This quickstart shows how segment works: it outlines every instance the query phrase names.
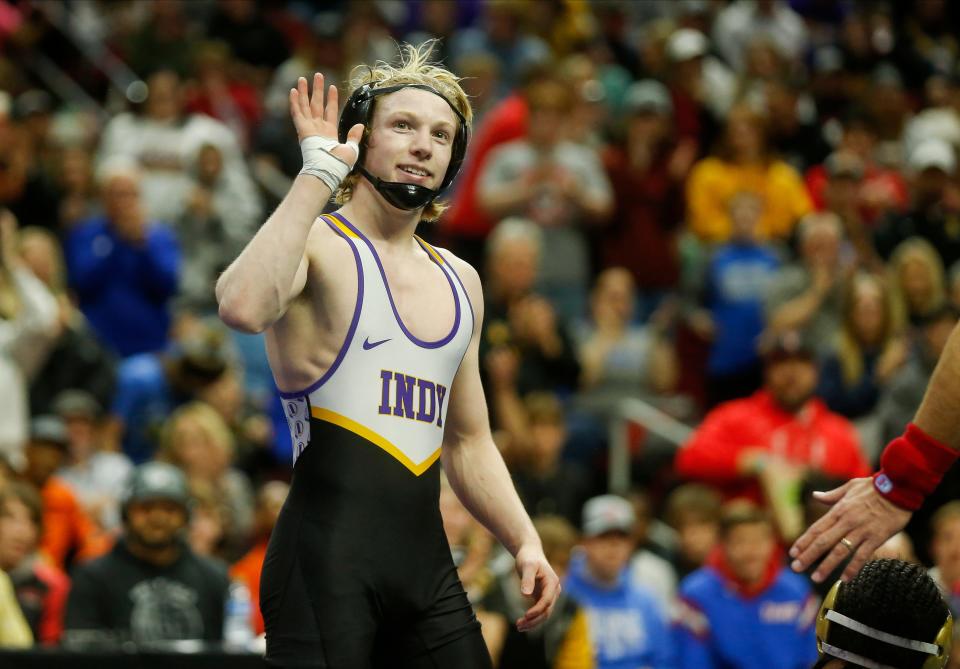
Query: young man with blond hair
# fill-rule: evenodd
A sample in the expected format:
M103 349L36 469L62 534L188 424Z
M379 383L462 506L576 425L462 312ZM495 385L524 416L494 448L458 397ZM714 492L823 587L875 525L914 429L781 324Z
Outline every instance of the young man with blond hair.
M464 157L471 118L470 104L453 74L428 62L429 47L405 47L399 67L381 63L357 68L338 129L338 92L332 85L325 96L323 75L314 74L312 96L304 77L290 93L290 107L305 163L286 197L217 283L221 319L239 331L266 332L268 357L282 395L294 446L294 473L290 492L271 539L262 573L261 596L269 662L283 666L342 667L490 667L478 625L453 565L438 509L440 466L463 503L514 555L523 593L533 601L517 626L527 631L548 617L560 587L491 436L479 372L478 348L483 302L477 271L445 250L434 249L413 234L421 220L434 220L443 210L436 198L449 186ZM333 194L342 207L331 215L319 216Z

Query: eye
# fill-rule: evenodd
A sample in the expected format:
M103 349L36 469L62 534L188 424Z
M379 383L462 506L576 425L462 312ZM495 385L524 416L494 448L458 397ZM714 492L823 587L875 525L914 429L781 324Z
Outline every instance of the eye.
M444 141L449 141L450 137L449 133L445 131L441 130L434 132L434 136Z
M404 130L410 128L410 124L407 121L403 120L399 120L394 123L394 127L400 129Z

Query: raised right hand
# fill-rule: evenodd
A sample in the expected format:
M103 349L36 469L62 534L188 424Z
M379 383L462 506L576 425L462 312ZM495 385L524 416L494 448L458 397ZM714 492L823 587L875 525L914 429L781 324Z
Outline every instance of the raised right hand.
M307 78L299 77L296 88L290 90L290 113L296 129L299 142L310 136L319 136L334 140L338 139L338 92L336 86L331 85L324 101L323 83L324 79L322 74L315 72L313 80L313 95L309 94ZM340 144L330 152L352 168L357 158L357 153L348 144ZM356 124L348 131L348 141L361 142L364 127L363 124Z

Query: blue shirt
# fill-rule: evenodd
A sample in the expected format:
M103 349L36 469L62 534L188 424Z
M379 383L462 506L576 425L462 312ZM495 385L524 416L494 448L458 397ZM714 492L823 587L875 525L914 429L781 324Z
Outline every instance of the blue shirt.
M164 225L152 224L147 227L144 243L135 246L118 236L105 217L96 217L82 222L69 233L64 246L70 284L77 296L81 310L102 342L123 357L139 353L161 350L166 344L170 325L169 300L176 293L180 260L180 251L173 231Z
M817 659L814 622L819 608L817 600L804 577L783 568L767 588L755 596L747 597L734 590L714 568L704 567L692 573L680 584L676 632L679 669L809 669Z
M732 243L720 247L709 262L705 285L705 305L710 311L716 327L716 335L711 347L708 362L708 371L715 376L742 372L758 361L757 340L765 325L763 306L765 292L781 263L775 252L763 246Z
M122 420L125 426L123 441L123 451L136 465L151 459L159 441L159 433L162 425L176 407L178 402L167 380L160 356L155 354L139 354L124 360L119 367L117 389L111 413Z
M580 555L571 561L570 570L563 586L564 591L580 604L587 613L591 639L596 653L597 669L673 669L674 665L672 640L665 614L654 596L629 578L629 571L626 566L615 586L607 589L595 583L587 574L585 560Z

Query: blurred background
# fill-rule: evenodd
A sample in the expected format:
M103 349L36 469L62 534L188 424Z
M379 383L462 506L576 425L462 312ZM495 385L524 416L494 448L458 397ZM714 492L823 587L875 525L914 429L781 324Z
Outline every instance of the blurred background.
M701 602L703 568L738 593L764 593L785 578L783 548L822 512L809 493L872 471L883 446L911 420L960 309L960 6L941 0L654 0L110 1L0 0L0 571L0 631L0 645L80 653L131 640L143 647L188 639L247 648L263 628L256 611L260 563L290 476L291 443L260 336L232 333L217 320L213 284L285 194L302 163L286 99L297 77L319 71L343 90L353 66L397 57L397 43L439 39L434 56L463 79L476 114L472 142L441 221L421 226L420 235L470 261L483 277L486 305L480 361L497 442L554 563L575 592L552 632L522 637L511 626L521 608L504 552L445 488L441 499L449 540L498 667L626 666L631 657L651 666L709 666L682 648L701 645L751 668L761 655L747 640L783 633L771 618L719 633L725 614ZM134 606L135 623L81 616L99 589L129 600L138 583L98 582L89 562L144 531L126 480L156 460L176 467L189 492L159 485L150 498L173 502L168 533L223 577L206 614L155 593ZM960 481L954 472L885 551L929 566L945 594L960 603ZM650 648L653 618L686 643ZM799 625L796 667L810 666L810 625ZM620 609L601 602L603 586L632 593ZM801 578L794 591L800 621L813 586Z

